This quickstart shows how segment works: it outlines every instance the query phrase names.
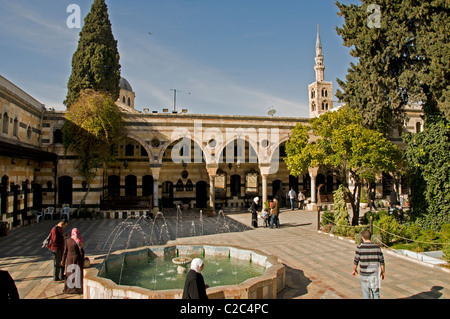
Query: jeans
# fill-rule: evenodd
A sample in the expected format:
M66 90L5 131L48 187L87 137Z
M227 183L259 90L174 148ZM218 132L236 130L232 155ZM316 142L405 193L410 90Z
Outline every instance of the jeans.
M379 279L375 278L373 277L375 276L360 276L361 280L361 284L363 296L364 299L380 299L379 283Z
M294 209L294 198L290 198L291 208L293 211Z
M276 228L279 228L279 220L278 215L272 215L271 217L270 228L274 228L273 227L275 223Z
M61 265L63 251L61 250L52 251L54 250L50 251L52 252L54 261L54 279L55 281L64 279L63 274L64 276L64 269Z

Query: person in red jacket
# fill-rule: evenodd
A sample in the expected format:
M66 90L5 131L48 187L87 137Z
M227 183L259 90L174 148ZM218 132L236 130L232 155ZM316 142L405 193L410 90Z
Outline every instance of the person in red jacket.
M51 238L50 243L48 247L52 253L54 262L54 281L63 281L64 271L64 267L61 266L62 256L65 244L65 240L68 236L68 234L63 234L63 230L67 225L68 223L66 219L62 219L51 231Z

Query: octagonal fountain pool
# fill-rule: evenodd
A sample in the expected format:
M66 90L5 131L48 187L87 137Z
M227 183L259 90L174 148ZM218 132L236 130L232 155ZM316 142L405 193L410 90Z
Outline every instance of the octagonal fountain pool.
M285 272L283 264L274 256L268 255L258 251L229 246L195 245L169 245L145 247L129 250L118 251L105 258L94 259L93 267L85 269L84 284L84 299L111 299L115 298L146 299L168 299L181 298L187 271L190 267L190 262L193 258L198 257L204 260L205 267L202 273L206 283L211 287L207 289L208 297L212 299L222 298L263 299L272 299L277 297L277 293L285 287Z

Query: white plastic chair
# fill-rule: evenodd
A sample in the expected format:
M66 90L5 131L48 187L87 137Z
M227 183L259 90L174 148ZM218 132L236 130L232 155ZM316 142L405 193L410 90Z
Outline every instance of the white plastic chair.
M67 217L68 222L70 219L69 215L70 213L70 207L65 207L61 209L60 212L60 218L61 220L64 215L68 216Z
M45 216L47 215L51 215L51 219L53 220L53 214L55 209L53 208L55 207L48 207L44 210L43 214L44 212L44 219L45 221Z
M42 216L43 218L43 212L38 211L36 210L32 210L32 213L36 215L36 220L38 224L40 219Z

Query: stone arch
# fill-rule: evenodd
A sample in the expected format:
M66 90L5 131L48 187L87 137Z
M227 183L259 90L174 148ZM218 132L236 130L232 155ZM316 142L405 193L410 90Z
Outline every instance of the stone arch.
M128 132L126 136L127 138L132 139L139 143L147 152L148 158L150 163L151 163L153 154L151 149L149 145L140 137L135 134L131 133Z

